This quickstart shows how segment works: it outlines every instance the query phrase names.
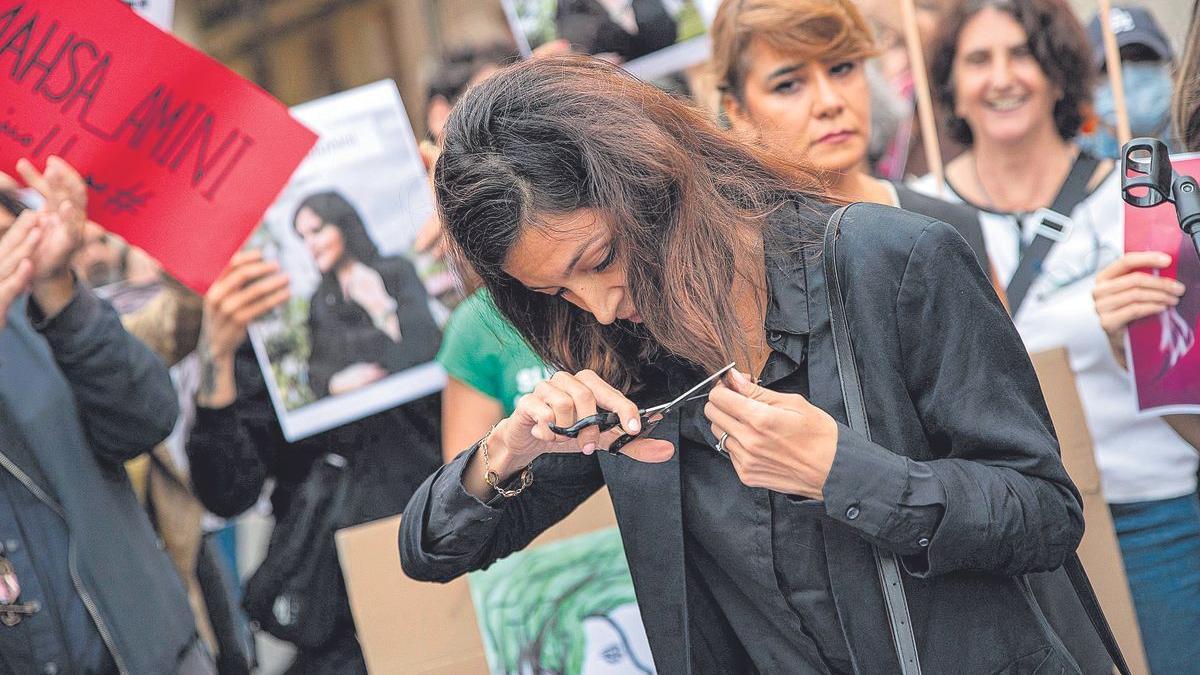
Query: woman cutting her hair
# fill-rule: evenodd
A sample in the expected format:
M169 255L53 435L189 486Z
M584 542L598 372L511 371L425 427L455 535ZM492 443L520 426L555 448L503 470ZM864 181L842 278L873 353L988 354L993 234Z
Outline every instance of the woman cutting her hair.
M841 219L836 265L870 424L870 437L847 426L817 241L835 207L824 201L811 171L734 141L698 111L600 61L569 57L533 60L504 70L467 94L450 117L435 174L439 211L459 256L481 277L502 313L558 373L520 401L515 412L426 482L408 505L399 540L404 570L412 578L445 582L521 549L606 483L611 493L655 662L659 672L901 672L885 599L904 589L909 614L898 633L911 632L924 672L1073 671L1078 667L1028 594L1021 575L1060 567L1080 541L1080 499L1058 460L1056 441L1023 345L968 247L946 224L886 207L856 204ZM638 409L672 400L732 360L737 368L708 394L657 418ZM615 411L619 427L585 426L575 439L560 433L602 410ZM875 552L902 562L896 588L881 587Z

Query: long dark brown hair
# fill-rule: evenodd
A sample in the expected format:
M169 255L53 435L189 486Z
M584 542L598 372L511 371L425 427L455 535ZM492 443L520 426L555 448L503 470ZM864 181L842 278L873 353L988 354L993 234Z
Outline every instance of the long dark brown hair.
M665 352L712 370L748 354L749 338L741 329L729 294L737 277L749 278L756 260L762 265L764 240L774 249L777 239L812 240L798 229L793 217L788 235L773 236L769 215L803 194L822 194L821 185L814 171L743 144L716 127L706 114L600 60L575 56L535 59L506 68L468 92L451 113L446 126L443 149L435 168L435 190L441 217L459 258L482 278L500 310L546 362L573 373L588 368L622 390L636 383L640 366ZM504 271L504 265L524 227L548 227L539 217L583 208L598 209L611 226L617 257L627 270L629 291L645 324L617 321L607 326L563 299L528 290Z
M1178 67L1172 114L1177 136L1182 140L1185 148L1189 151L1200 151L1200 0L1193 4L1191 21L1185 41L1185 48Z

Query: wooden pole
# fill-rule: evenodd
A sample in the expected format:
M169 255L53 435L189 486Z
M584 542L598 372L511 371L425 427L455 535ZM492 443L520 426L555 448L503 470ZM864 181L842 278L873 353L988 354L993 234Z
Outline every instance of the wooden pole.
M1099 17L1105 52L1105 58L1108 77L1113 94L1117 125L1117 135L1118 141L1122 146L1131 139L1131 132L1123 85L1120 56L1116 38L1111 21L1111 5L1110 0L1098 0Z
M910 66L914 80L914 93L917 104L917 113L920 125L924 152L929 170L934 174L940 195L944 194L945 175L933 107L928 75L917 20L914 0L902 0L903 25Z

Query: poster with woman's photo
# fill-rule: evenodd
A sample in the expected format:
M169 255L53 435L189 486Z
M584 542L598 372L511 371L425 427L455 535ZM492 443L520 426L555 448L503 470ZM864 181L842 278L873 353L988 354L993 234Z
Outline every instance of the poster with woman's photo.
M1177 305L1157 315L1134 322L1128 328L1127 359L1136 388L1139 410L1152 415L1200 413L1200 348L1197 344L1197 331L1200 327L1200 259L1190 238L1181 231L1173 204L1166 202L1151 208L1141 208L1125 205L1126 251L1163 251L1172 257L1172 265L1153 273L1181 281L1187 289ZM1175 170L1182 174L1200 176L1200 153L1171 157Z
M250 334L285 436L292 441L329 429L442 389L446 377L435 361L445 309L431 300L410 250L420 224L432 213L432 197L416 142L394 82L383 81L294 107L292 113L321 137L271 208L250 243L278 262L291 279L292 298L285 306L252 326Z
M707 31L720 0L503 0L505 11L518 46L526 57L543 45L558 40L565 40L575 52L589 54L614 61L641 78L651 80L691 67L708 59L710 50Z

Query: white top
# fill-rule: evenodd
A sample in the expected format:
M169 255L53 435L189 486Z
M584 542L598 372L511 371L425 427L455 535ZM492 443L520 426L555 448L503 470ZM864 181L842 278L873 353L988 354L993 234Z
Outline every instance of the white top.
M1045 261L1043 271L1033 285L1013 320L1030 353L1061 347L1067 348L1095 449L1106 500L1112 504L1166 499L1186 495L1196 490L1200 455L1161 418L1138 415L1133 385L1128 373L1114 360L1091 295L1097 273L1124 253L1124 208L1120 196L1119 175L1114 171L1070 213L1073 224L1066 239L1056 244ZM979 207L983 236L995 273L1006 286L1018 266L1021 244L1018 238L1017 216L991 211ZM911 183L913 190L960 204L965 201L946 183L944 195L938 195L936 178L929 174ZM1030 215L1021 219L1020 235L1027 245L1034 238L1037 219Z

